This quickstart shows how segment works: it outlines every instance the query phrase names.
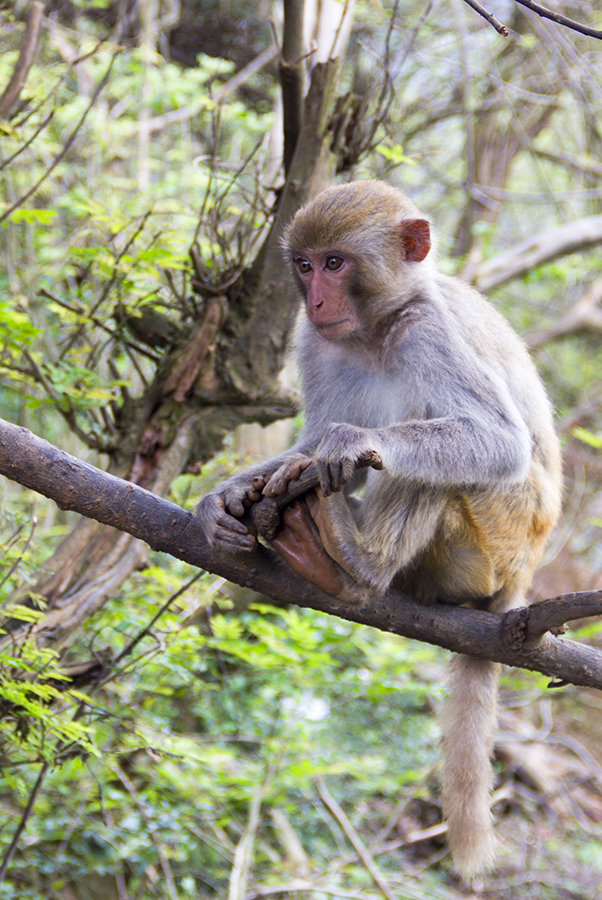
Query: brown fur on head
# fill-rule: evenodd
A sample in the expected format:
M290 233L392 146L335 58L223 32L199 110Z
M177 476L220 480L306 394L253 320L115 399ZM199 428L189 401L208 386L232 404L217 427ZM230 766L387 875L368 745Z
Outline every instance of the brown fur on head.
M388 292L397 293L403 256L401 250L401 222L423 218L416 205L400 190L378 180L365 180L349 184L329 187L299 210L285 231L282 243L289 257L295 253L301 254L308 249L338 249L354 257L362 288L375 295Z

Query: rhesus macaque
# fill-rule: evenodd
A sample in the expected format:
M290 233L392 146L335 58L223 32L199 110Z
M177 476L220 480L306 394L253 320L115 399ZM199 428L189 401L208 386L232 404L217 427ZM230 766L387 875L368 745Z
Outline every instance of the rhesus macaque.
M232 478L202 500L199 509L207 536L216 547L232 551L252 549L255 539L240 521L248 496L278 495L313 461L320 474L320 491L292 504L273 545L296 569L330 593L353 599L353 590L379 592L392 585L425 602L470 603L499 612L525 603L531 578L559 512L561 487L560 458L549 401L524 345L505 320L483 297L460 281L439 273L432 261L430 224L404 193L379 181L365 181L327 189L295 214L282 242L307 312L298 347L307 419L298 444L290 451ZM457 871L466 879L492 864L495 843L490 810L492 734L496 722L497 664L459 654L453 659L449 697L443 712L443 805L449 824L449 841ZM382 470L356 470L356 463L370 450L382 459ZM362 498L350 496L363 487Z

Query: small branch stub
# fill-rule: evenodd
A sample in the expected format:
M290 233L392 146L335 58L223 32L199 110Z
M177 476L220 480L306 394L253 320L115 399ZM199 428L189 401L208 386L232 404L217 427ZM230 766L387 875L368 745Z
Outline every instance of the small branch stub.
M602 608L602 589L597 591L579 592L567 594L541 601L530 606L510 610L503 615L502 630L503 639L514 649L529 649L538 645L547 633L558 634L563 632L566 623L580 619L599 615Z

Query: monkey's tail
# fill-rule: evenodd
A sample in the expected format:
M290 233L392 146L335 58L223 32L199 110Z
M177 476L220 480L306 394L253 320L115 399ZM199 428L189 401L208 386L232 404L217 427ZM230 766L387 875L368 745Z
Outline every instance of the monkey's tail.
M489 867L493 861L496 845L490 807L490 796L493 785L493 773L491 761L496 720L499 667L496 663L458 654L452 661L449 680L450 692L441 716L443 739L443 811L448 820L448 840L456 870L466 880Z

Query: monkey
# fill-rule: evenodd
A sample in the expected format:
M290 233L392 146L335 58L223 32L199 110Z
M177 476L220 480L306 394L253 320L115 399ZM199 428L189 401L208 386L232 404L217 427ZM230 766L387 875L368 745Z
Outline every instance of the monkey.
M365 593L397 588L425 603L443 602L472 605L498 612L526 604L532 577L561 508L561 462L551 405L525 345L503 316L481 294L455 277L440 273L435 265L431 224L403 191L382 181L368 180L329 187L298 211L282 237L283 252L307 312L297 342L305 408L305 425L293 449L231 478L202 500L197 510L210 543L227 551L251 551L257 539L240 520L250 497L279 495L313 461L319 474L320 490L295 502L285 514L273 547L298 571L328 592L354 602ZM468 655L454 655L449 676L449 695L441 715L443 812L448 822L448 839L456 871L465 881L492 867L496 845L491 810L493 733L495 729L499 665ZM370 452L377 452L383 467L359 470L356 464Z

